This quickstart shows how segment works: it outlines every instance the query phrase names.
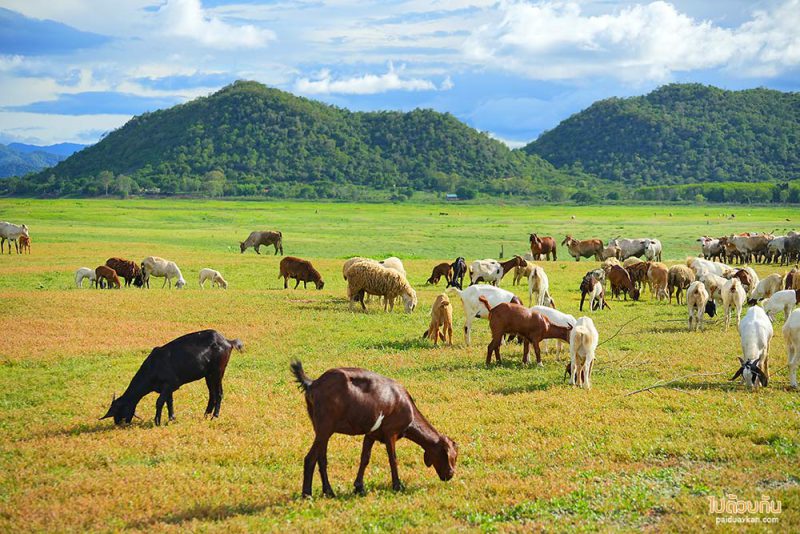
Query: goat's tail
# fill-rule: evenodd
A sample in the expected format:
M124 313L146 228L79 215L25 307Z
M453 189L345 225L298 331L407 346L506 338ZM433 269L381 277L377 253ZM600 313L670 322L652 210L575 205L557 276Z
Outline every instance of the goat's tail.
M491 312L491 308L492 309L486 297L484 296L480 296L479 299L480 302L486 307L487 311Z
M235 349L240 352L243 352L244 348L243 342L241 340L237 339L227 339L227 342Z
M294 375L300 389L306 392L313 382L305 373L302 364L299 360L295 360L291 362L290 367Z

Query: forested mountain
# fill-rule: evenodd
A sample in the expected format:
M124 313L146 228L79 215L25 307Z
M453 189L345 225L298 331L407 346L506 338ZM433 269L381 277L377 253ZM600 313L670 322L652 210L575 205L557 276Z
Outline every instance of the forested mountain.
M737 182L774 182L800 179L800 93L787 93L764 89L729 91L697 84L671 84L640 97L605 99L572 116L525 147L525 153L541 156L560 168L578 168L605 179L623 182L628 186L681 184L732 181Z
M140 189L166 194L255 195L350 198L357 189L381 190L408 196L414 191L461 191L464 197L476 192L550 195L551 188L556 187L555 197L566 195L579 179L593 179L579 174L558 171L540 158L513 151L500 142L461 123L452 115L423 109L409 112L352 112L254 83L239 81L210 96L163 110L137 116L96 144L80 151L50 170L10 183L9 191L16 194L93 195L117 191L124 194Z
M31 151L21 151L12 146L8 146L0 144L0 178L22 175L40 170L54 165L65 158L63 156L39 150Z
M25 153L40 152L62 156L65 158L86 147L84 144L70 143L62 143L40 146L15 142L7 144L9 148Z

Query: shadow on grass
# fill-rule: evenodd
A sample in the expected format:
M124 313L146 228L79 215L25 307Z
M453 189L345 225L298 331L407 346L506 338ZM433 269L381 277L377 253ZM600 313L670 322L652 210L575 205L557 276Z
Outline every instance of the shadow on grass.
M557 383L529 383L518 386L506 386L493 390L492 393L500 395L512 395L520 393L525 393L537 391L544 391L548 390L552 387L556 387L560 384L556 382ZM568 385L567 381L563 382Z
M29 441L41 439L87 435L110 432L125 428L121 426L117 426L112 423L104 422L89 424L81 424L66 428L54 430L49 430L33 434L19 441Z
M426 349L433 348L433 344L420 336L417 338L411 338L403 340L388 341L375 343L368 343L364 345L364 349L385 350L389 349L399 351L413 349Z
M185 510L169 513L162 516L154 516L142 521L130 523L127 527L140 529L159 524L166 524L179 525L193 520L206 521L219 521L239 516L250 516L259 514L271 507L284 505L288 503L288 499L281 503L263 503L259 504L251 503L243 503L228 505L211 505L197 504Z

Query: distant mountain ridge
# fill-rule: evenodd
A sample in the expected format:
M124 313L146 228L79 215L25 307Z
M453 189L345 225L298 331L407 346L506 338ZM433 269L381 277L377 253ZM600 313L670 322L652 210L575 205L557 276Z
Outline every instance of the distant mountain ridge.
M14 142L7 145L10 148L25 153L42 152L62 156L65 158L70 156L74 153L88 146L84 144L70 143L61 143L41 146Z
M66 158L66 156L55 154L37 150L26 151L22 151L12 147L0 144L0 179L16 176L22 176L29 173L36 172L55 165Z

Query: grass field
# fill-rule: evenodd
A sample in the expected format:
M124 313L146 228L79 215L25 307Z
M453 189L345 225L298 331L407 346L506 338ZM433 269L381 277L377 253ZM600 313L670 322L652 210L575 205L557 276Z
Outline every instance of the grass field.
M698 235L799 227L796 209L709 207L520 207L169 201L71 201L0 200L0 219L27 223L31 230L33 255L0 257L0 531L215 530L347 531L512 530L647 530L695 532L715 524L708 497L732 494L747 500L780 499L783 509L774 528L786 532L800 529L800 393L788 389L785 348L778 319L771 349L773 380L768 389L754 393L729 380L738 366L739 340L735 327L724 333L719 319L704 333L687 333L685 306L611 301L612 310L593 316L603 341L634 320L598 351L592 391L575 390L562 380L567 353L544 355L544 368L521 365L521 346L503 346L504 364L485 367L488 322L476 321L472 347L463 346L461 305L455 299L456 344L434 348L419 337L427 326L431 301L442 288L422 287L434 264L461 255L470 260L526 252L528 232L581 237L652 236L661 238L670 264L696 252ZM403 439L397 447L404 493L392 492L385 451L376 447L366 477L367 497L351 495L362 440L335 435L329 448L329 471L337 499L321 498L319 477L314 480L315 499L300 499L302 460L314 437L301 394L291 380L288 363L299 357L312 378L335 366L363 366L403 382L431 423L459 443L459 464L453 481L441 483L417 446ZM231 357L220 419L203 420L207 391L202 381L185 386L175 394L177 422L158 428L153 426L155 395L144 398L137 413L145 419L123 429L99 420L115 392L120 395L151 348L184 333L210 327L245 341L245 352ZM421 302L414 314L348 311L341 271L342 260L353 255L402 257ZM150 254L176 260L188 282L187 290L106 290L74 289L73 272L80 266L96 267L113 255L140 260ZM311 259L326 279L325 290L284 290L277 278L279 256L239 252L238 244L252 229L282 229L285 253ZM578 315L579 280L596 262L574 263L559 246L559 261L543 263L560 309ZM196 273L205 266L220 270L231 284L228 290L198 290ZM626 396L656 382L684 376L668 387ZM757 267L762 276L778 267ZM527 286L515 289L527 301ZM510 275L501 286L512 289Z

